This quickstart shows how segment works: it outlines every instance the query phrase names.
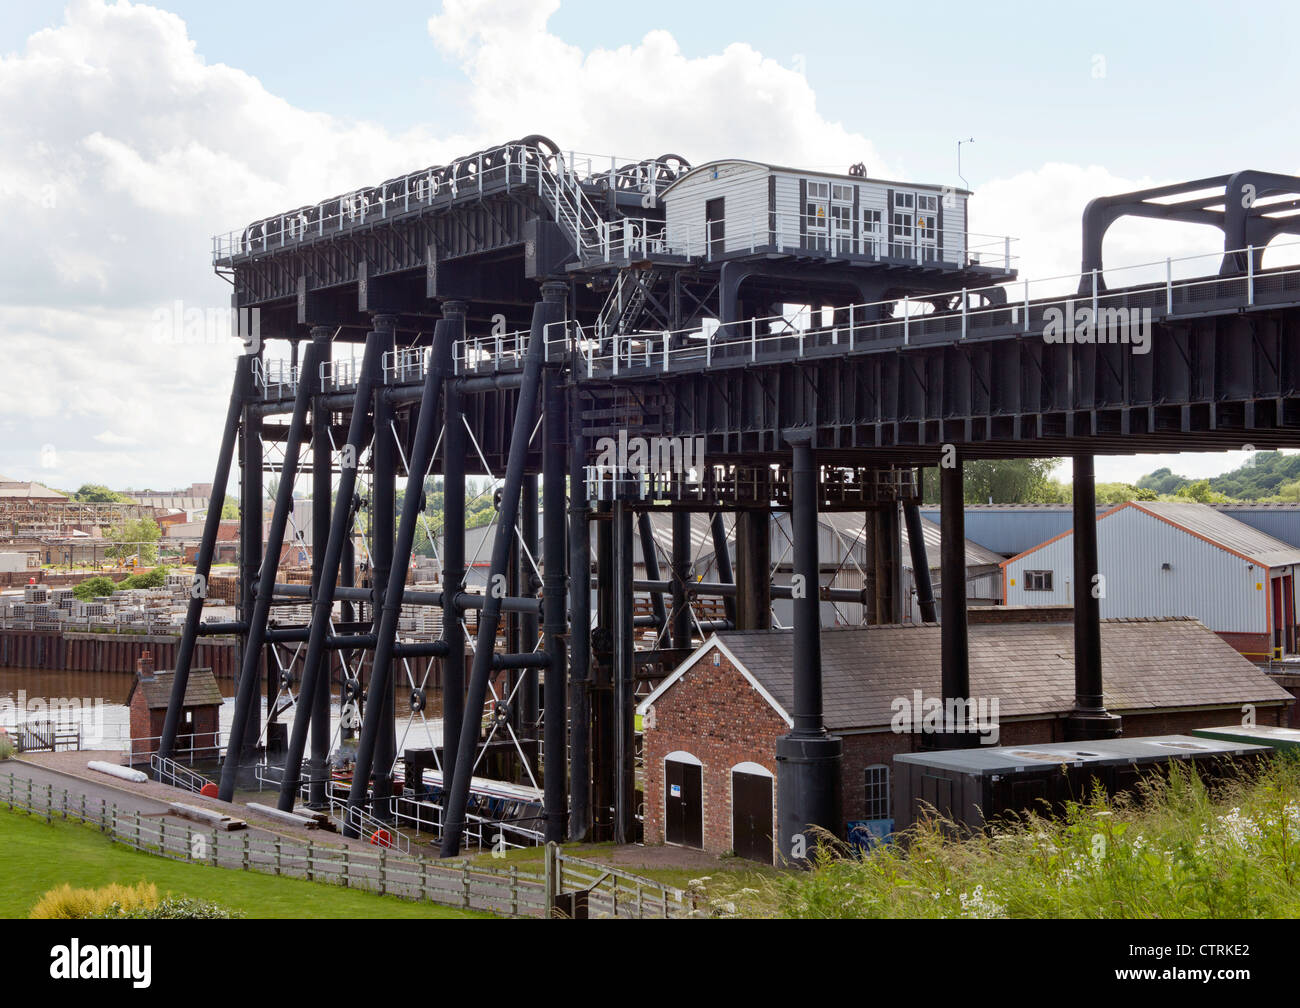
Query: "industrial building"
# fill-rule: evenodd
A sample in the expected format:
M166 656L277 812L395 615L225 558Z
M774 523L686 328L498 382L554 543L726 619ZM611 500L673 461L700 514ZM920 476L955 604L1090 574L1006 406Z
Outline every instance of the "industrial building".
M1201 621L1245 656L1259 662L1296 655L1295 569L1300 563L1300 550L1208 505L1189 502L1128 502L1102 513L1096 521L1100 578L1095 587L1103 618L1190 617ZM1068 530L1002 563L1008 605L1071 604L1078 589L1073 568L1073 532Z
M779 771L776 741L790 730L794 703L793 640L788 632L718 632L638 705L643 723L645 839L772 861L775 781ZM824 631L822 638L823 701L827 728L843 741L840 775L844 822L835 824L843 837L859 831L882 837L894 829L891 785L894 756L926 749L927 732L899 726L901 706L942 696L939 627L910 625ZM1283 725L1294 697L1197 621L1177 619L1101 621L1105 706L1123 717L1126 737L1178 733L1240 719L1242 704L1254 704L1258 723ZM989 702L994 730L984 734L989 747L1065 741L1074 692L1073 631L1069 606L973 611L970 629L970 699Z

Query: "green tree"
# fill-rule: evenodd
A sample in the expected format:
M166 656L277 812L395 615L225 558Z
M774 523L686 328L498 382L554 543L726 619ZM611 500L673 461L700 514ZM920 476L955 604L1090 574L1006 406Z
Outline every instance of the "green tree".
M110 490L107 486L96 484L84 484L73 495L74 499L81 502L96 503L130 503L130 498L123 494Z

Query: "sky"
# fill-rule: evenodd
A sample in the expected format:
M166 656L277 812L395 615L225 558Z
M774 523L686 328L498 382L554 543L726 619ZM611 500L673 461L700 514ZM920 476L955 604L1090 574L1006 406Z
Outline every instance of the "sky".
M1292 102L1300 74L1291 52L1300 17L1297 5L1256 3L1247 14L1201 3L1093 3L1084 8L1033 3L908 5L827 0L814 6L662 0L650 6L576 0L482 0L335 2L26 3L6 5L0 33L0 339L9 363L0 409L0 473L71 490L87 482L159 490L211 480L236 348L222 328L230 287L210 270L211 237L263 216L531 133L544 133L568 149L638 158L675 151L695 163L727 155L837 171L863 161L872 175L971 187L971 230L1015 236L1022 276L1057 276L1078 270L1080 212L1092 197L1247 168L1300 174L1300 135ZM1105 261L1115 265L1211 252L1223 246L1216 231L1154 222L1121 221L1106 238ZM1098 458L1098 479L1131 481L1164 464L1188 476L1214 475L1245 459L1241 453ZM182 323L199 310L205 325Z

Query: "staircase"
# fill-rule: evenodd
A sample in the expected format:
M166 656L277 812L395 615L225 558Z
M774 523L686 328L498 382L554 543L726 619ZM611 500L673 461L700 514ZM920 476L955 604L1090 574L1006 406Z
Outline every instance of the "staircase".
M598 316L596 331L603 336L621 335L637 331L639 325L646 314L649 291L654 290L665 278L666 274L656 267L622 270Z
M553 171L542 162L538 162L538 191L544 203L550 208L556 221L572 241L580 260L585 263L600 260L603 243L602 239L607 225L586 195L576 174L567 169L562 159L557 155L557 171Z

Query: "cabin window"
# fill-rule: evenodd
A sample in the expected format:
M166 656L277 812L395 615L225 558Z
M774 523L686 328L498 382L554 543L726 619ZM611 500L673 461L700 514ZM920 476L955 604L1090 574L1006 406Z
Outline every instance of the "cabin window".
M917 208L916 219L916 234L918 250L922 259L928 261L937 260L938 240L938 199L936 195L918 194L916 201Z
M807 238L807 247L815 249L828 249L827 234L829 225L828 212L828 203L830 192L829 182L807 181L806 186L806 200L804 209Z
M890 770L887 765L877 764L865 768L865 797L864 818L868 820L890 819Z
M873 256L879 256L883 222L881 209L864 208L862 215L862 254Z
M1052 576L1053 572L1049 570L1025 570L1024 575L1024 591L1044 591L1049 592L1053 590Z
M852 203L854 198L854 188L852 185L840 184L834 184L832 191L832 196L835 201L842 202Z

